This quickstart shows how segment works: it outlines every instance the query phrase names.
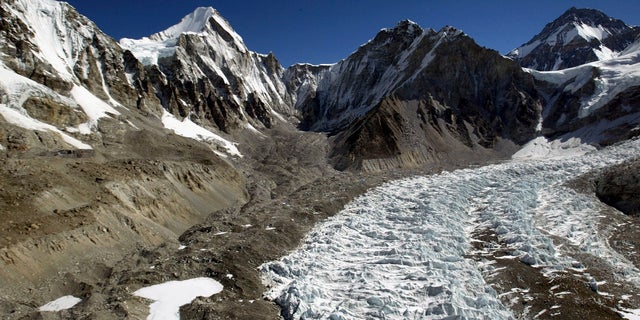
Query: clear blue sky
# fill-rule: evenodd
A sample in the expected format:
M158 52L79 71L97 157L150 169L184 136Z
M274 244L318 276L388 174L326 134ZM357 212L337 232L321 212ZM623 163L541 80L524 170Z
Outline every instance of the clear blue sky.
M250 50L262 53L273 52L285 67L297 62L322 63L332 63L344 58L375 35L381 28L392 27L400 20L409 19L418 23L424 28L439 29L448 24L466 32L481 45L505 53L530 39L546 25L571 7L599 9L610 16L620 19L631 25L640 25L640 0L591 1L549 0L528 1L404 0L395 1L381 0L276 0L269 1L241 0L214 1L210 0L112 0L106 1L68 0L78 11L93 20L103 31L117 40L123 37L138 38L166 29L199 6L210 6L217 9L243 38Z

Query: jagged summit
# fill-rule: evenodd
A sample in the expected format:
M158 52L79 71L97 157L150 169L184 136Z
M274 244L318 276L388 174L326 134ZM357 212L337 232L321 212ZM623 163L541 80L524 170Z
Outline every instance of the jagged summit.
M153 40L161 41L178 37L181 33L201 33L207 29L210 19L219 14L213 7L199 7L189 14L181 19L181 20L178 24L174 25L163 31L153 34L149 38Z
M422 30L422 29L419 24L411 20L407 19L398 22L394 27L390 29L386 28L382 30L393 31L397 31L404 30L409 31Z
M395 36L404 36L413 37L418 36L424 33L428 33L433 34L438 33L446 36L457 35L461 35L466 33L452 26L447 25L443 27L437 31L431 28L423 28L417 23L408 19L399 21L393 28L385 28L380 31L373 40L379 37L391 34Z
M583 8L571 7L565 12L557 19L553 22L551 24L564 21L566 22L575 21L579 21L584 23L588 23L594 25L603 25L616 26L620 28L628 27L623 21L610 17L601 11L596 9L588 8Z
M210 7L201 7L186 16L178 23L165 30L141 39L122 39L119 44L128 51L148 69L149 75L158 73L169 82L171 87L159 91L165 109L179 117L190 115L214 124L220 130L227 132L250 125L246 123L254 121L252 126L271 126L274 109L283 114L287 115L291 113L288 93L280 79L283 68L273 54L264 55L250 51L240 37L218 11Z
M198 34L213 33L221 34L225 40L235 42L240 47L244 47L243 39L236 33L226 19L223 18L217 10L211 7L200 7L181 19L178 24L174 25L163 31L151 35L149 39L156 41L164 41L177 39L182 34L194 33Z
M231 47L239 52L244 53L248 51L241 36L236 33L227 20L222 17L217 10L211 7L199 7L196 10L182 18L180 22L170 27L165 30L140 39L134 39L124 38L120 40L120 44L125 48L133 52L136 57L142 61L144 65L157 64L158 58L174 55L179 36L190 34L208 36L212 38L216 38L215 42L219 42L218 46Z
M509 57L520 62L522 66L538 70L557 70L577 66L590 62L610 59L615 57L631 43L632 43L640 31L637 27L630 26L620 20L612 18L600 11L593 9L581 9L572 7L551 23L547 24L542 31L528 42L508 53Z

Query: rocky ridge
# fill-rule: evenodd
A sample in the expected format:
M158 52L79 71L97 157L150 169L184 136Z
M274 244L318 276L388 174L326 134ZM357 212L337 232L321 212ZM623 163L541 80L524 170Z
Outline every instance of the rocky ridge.
M586 63L610 59L616 56L634 42L640 34L640 28L627 25L623 21L612 18L595 9L580 9L572 7L555 20L544 27L542 31L526 43L508 53L507 56L517 61L524 67L544 71L559 70L578 66Z
M546 103L543 114L542 127L542 133L546 136L553 139L559 138L566 139L573 137L580 138L583 142L595 145L609 145L636 136L640 122L640 111L638 105L640 82L638 42L623 51L618 57L607 60L588 63L577 67L555 71L544 71L528 70L536 79L539 92L545 97Z
M296 112L291 107L291 98L281 79L284 69L272 54L264 55L250 51L224 18L214 8L198 8L175 25L166 30L138 40L124 39L120 41L121 45L132 53L127 59L132 80L140 92L152 87L155 95L162 103L162 107L180 118L189 117L199 123L210 125L222 132L231 133L249 125L261 128L268 128L272 126L274 117L281 117L277 112L285 116L294 116Z
M330 154L337 169L353 169L381 170L393 167L412 166L466 158L461 154L491 154L504 139L519 145L535 137L541 111L542 101L535 88L533 78L512 61L504 58L494 51L479 46L461 31L448 27L439 30L425 29L410 21L403 21L391 29L385 29L347 58L334 65L313 67L308 65L292 66L285 75L298 93L296 107L302 114L302 129L332 133L334 146Z

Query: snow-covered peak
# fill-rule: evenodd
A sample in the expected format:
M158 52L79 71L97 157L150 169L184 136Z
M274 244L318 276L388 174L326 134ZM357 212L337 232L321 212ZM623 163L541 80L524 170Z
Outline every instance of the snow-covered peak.
M557 19L546 25L542 31L528 42L506 54L511 58L517 60L525 67L540 70L557 70L577 66L589 62L607 60L615 57L629 45L640 31L640 29L628 25L620 20L614 19L597 10L571 8Z
M218 14L216 10L210 7L199 7L193 12L182 18L178 24L174 25L163 31L154 34L149 37L151 40L162 41L177 38L180 34L187 33L201 33L206 30L208 24L211 18Z
M566 45L575 39L582 39L589 41L596 39L602 41L607 38L625 31L630 28L627 24L620 20L614 19L597 10L591 9L579 9L574 7L570 9L553 22L547 25L539 35L533 39L545 42L549 42L553 45L560 40Z
M200 7L183 18L178 24L174 25L163 31L154 34L149 37L150 40L159 41L175 40L182 34L194 33L197 34L204 34L213 32L219 34L227 41L233 42L239 47L244 47L244 43L241 37L234 31L229 22L220 15L218 11L211 7Z
M209 7L199 7L193 12L182 18L178 24L172 26L165 30L140 39L134 39L124 38L120 40L121 47L131 51L144 65L157 64L159 58L166 57L174 55L178 39L182 35L188 34L204 36L208 38L211 46L221 51L230 51L244 53L248 52L243 40L233 29L227 20L222 17L216 9Z

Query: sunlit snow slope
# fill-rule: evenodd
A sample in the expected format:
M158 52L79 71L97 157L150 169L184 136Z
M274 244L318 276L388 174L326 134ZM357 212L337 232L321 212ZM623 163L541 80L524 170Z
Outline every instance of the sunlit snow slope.
M640 271L609 247L604 237L598 233L599 205L594 199L563 186L565 182L591 170L636 157L640 149L640 141L632 141L623 145L570 158L512 162L390 182L367 193L351 203L339 214L313 230L299 249L277 261L262 265L265 283L272 289L266 295L282 306L284 318L341 319L364 318L399 319L443 319L453 315L457 319L509 319L514 317L510 309L504 306L493 288L486 283L481 270L486 270L487 262L470 258L474 253L472 245L479 230L491 230L512 254L507 257L534 267L547 277L582 264L565 243L578 247L583 254L599 257L610 263L615 277L637 287L640 283Z

